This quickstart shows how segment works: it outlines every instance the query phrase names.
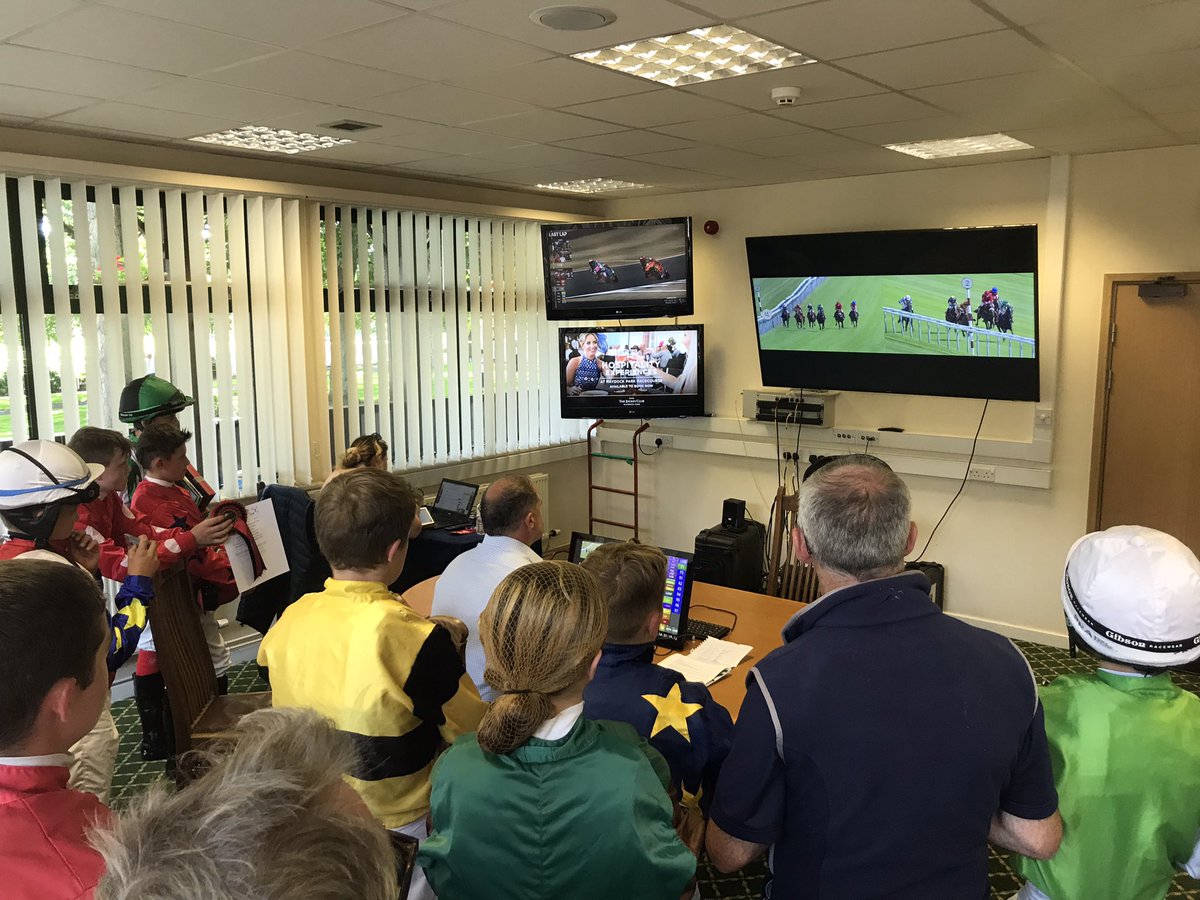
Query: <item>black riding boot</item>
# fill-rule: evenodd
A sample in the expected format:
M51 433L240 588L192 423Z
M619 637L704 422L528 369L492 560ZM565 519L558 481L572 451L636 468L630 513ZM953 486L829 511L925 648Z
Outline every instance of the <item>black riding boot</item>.
M228 674L222 674L217 678L218 694L224 696L228 694L229 690L229 681Z
M170 716L167 707L164 682L161 673L133 676L135 702L141 722L142 736L140 751L143 761L165 760L170 754L169 738L166 729L166 716Z

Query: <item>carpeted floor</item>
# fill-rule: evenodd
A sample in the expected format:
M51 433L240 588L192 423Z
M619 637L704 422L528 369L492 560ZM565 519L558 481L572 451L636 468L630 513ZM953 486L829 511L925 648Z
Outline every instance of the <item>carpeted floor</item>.
M118 809L156 780L163 778L163 763L143 763L138 755L137 749L141 737L139 721L132 700L113 704L113 713L122 736L121 748L112 791L112 805ZM700 891L705 900L756 900L760 895L766 872L765 855L738 874L723 875L701 861L699 875ZM1066 650L1030 643L1018 642L1040 681L1048 681L1062 673L1090 671L1092 664L1086 659L1071 660ZM991 885L994 898L1008 898L1020 888L1020 881L1003 857L992 851L991 856ZM230 691L245 692L265 689L252 662L230 669ZM1168 900L1200 900L1200 883L1180 875L1168 896ZM1183 687L1200 695L1200 676L1175 674L1174 678Z

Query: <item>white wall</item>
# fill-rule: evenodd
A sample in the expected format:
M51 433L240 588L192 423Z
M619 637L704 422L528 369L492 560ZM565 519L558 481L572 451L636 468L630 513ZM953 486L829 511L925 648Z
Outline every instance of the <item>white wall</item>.
M1200 146L1077 157L1072 161L1064 261L1060 246L1046 246L1054 222L1047 204L1052 193L1050 161L1038 160L612 202L605 213L613 217L691 215L695 223L696 321L706 324L708 411L719 416L740 416L740 391L760 385L744 248L745 236L823 231L1038 223L1042 228L1041 318L1044 403L1054 405L1055 419L1051 490L970 482L943 524L925 558L946 564L948 610L1016 636L1058 643L1065 641L1057 584L1066 550L1085 527L1100 313L1105 273L1200 270ZM775 463L668 449L643 463L643 540L687 548L701 528L717 523L723 497L744 497L753 515L765 521L776 486ZM981 401L845 393L839 398L838 423L853 426L895 425L918 431L971 437L978 422ZM950 479L908 476L918 528L927 535L959 486ZM1028 440L1032 427L1032 404L992 403L981 437ZM1061 262L1066 263L1064 290L1045 276ZM720 234L710 238L698 228L707 218L720 221Z

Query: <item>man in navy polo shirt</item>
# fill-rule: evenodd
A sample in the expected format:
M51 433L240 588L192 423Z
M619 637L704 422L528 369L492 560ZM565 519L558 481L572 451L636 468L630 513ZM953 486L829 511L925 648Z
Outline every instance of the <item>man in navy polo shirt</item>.
M1053 856L1063 835L1041 709L1029 665L1009 640L946 616L931 602L927 578L902 566L916 539L907 487L884 463L872 456L839 456L813 472L800 490L798 526L791 535L799 558L815 567L824 596L795 615L783 629L785 643L752 670L730 751L717 786L707 838L707 853L722 872L740 869L770 845L772 875L763 896L811 899L967 900L989 896L987 841L1039 859Z

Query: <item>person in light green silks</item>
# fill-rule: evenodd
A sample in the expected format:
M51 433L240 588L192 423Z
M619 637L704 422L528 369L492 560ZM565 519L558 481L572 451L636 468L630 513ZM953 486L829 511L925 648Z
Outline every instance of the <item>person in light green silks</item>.
M1200 659L1200 561L1183 543L1162 532L1137 526L1118 526L1082 537L1070 550L1062 586L1062 598L1071 640L1099 658L1099 668L1092 674L1064 674L1040 691L1064 827L1064 838L1055 857L1042 861L1016 857L1013 866L1028 880L1017 898L1027 900L1163 900L1178 869L1200 878L1200 698L1173 683L1167 670Z

